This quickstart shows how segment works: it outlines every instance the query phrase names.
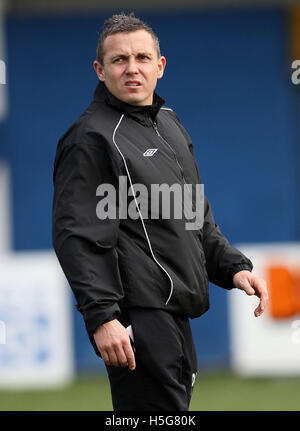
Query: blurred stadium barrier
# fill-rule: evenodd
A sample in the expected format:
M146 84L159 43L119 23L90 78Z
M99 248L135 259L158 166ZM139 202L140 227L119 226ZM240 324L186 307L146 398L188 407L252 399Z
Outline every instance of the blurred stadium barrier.
M33 388L59 387L72 381L74 372L73 359L74 355L71 325L71 312L69 292L65 284L65 279L62 272L58 266L54 253L48 252L7 253L1 254L0 269L0 319L1 323L0 330L0 388L12 387L17 388Z
M1 162L0 167L0 321L0 388L59 387L71 381L74 375L74 359L70 292L66 285L66 281L53 252L12 252L10 197L10 171L7 163Z
M237 247L251 259L254 265L255 273L265 278L268 282L270 298L270 303L268 308L262 316L255 318L253 313L258 303L258 297L250 297L239 291L232 291L229 297L229 310L231 342L231 357L233 369L239 374L249 376L277 376L300 375L300 285L299 281L300 265L300 243L282 243L278 244L237 245Z

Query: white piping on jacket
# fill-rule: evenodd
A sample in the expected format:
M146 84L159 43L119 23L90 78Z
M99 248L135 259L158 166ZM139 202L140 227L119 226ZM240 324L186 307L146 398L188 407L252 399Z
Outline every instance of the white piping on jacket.
M143 228L148 244L151 254L154 260L161 269L165 272L169 279L171 284L171 288L169 296L165 304L167 305L172 295L173 291L173 281L171 277L167 271L159 262L156 258L152 249L151 243L148 235L142 215L140 211L133 186L131 178L127 164L125 159L115 140L115 136L116 132L120 125L123 119L124 115L125 114L122 114L119 121L116 126L113 133L112 139L114 144L118 151L121 156L125 166L126 171L130 184L136 207L138 211L140 219L142 223Z

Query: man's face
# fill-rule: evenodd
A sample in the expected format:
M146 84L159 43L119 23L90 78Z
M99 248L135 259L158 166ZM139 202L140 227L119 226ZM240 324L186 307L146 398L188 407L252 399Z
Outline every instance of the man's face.
M154 90L156 86L157 80L163 76L166 61L164 57L158 57L156 48L151 34L144 30L138 30L130 33L118 33L109 36L105 39L104 44L103 66L95 60L94 68L100 80L104 81L109 91L117 98L129 104L142 106L152 104Z

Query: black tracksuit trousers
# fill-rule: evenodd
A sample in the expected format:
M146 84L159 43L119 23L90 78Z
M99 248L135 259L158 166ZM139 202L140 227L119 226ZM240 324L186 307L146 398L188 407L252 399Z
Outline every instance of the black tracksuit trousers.
M197 371L197 359L190 326L189 319L169 313L163 310L135 308L124 311L118 320L125 326L132 325L135 353L136 369L132 371L127 367L120 367L106 366L110 382L113 406L115 411L188 411L192 391Z

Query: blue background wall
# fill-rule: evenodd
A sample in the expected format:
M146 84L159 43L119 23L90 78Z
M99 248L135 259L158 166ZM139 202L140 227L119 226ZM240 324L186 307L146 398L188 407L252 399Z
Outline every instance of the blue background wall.
M287 55L287 31L284 10L244 10L160 14L137 14L151 25L160 37L162 53L167 57L167 67L164 79L160 81L157 90L177 113L192 137L206 192L211 202L217 222L231 242L255 242L299 240L299 195L297 191L300 184L297 168L299 164L298 107L298 92L290 82L290 60ZM96 15L9 17L6 24L7 36L8 81L10 112L7 121L0 126L0 156L7 158L12 168L14 245L15 250L46 249L51 247L52 166L58 139L90 102L97 80L92 68L98 35L107 13ZM205 316L192 322L200 368L229 365L229 342L227 308L227 292L211 285L211 309ZM98 360L88 342L81 316L74 310L74 323L76 330L76 355L78 370L102 368L102 361Z

